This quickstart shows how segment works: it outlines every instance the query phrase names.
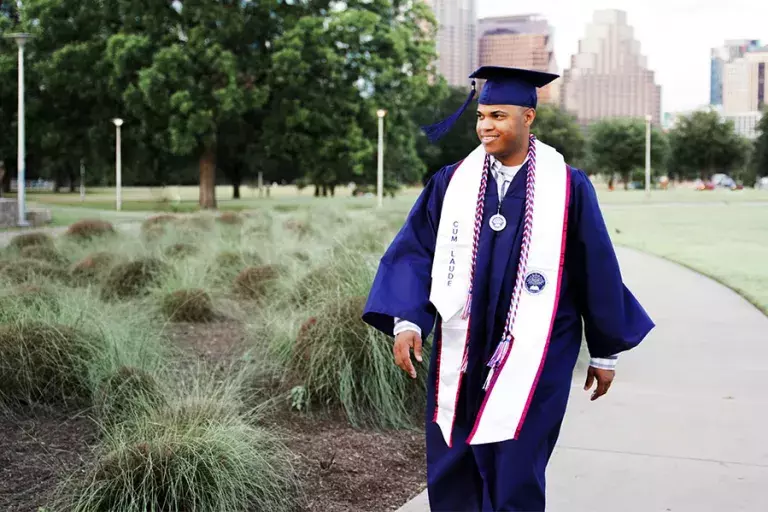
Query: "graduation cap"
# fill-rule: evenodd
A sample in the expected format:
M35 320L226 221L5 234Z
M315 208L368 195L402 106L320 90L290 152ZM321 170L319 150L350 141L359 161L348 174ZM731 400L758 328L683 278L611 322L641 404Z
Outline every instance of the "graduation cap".
M476 79L482 79L487 80L478 99L478 104L491 105L513 105L536 108L538 99L537 88L543 87L559 77L555 74L525 69L495 66L482 66L468 77L472 79L472 88L468 98L459 110L441 122L421 128L433 144L450 130L472 101L476 93Z

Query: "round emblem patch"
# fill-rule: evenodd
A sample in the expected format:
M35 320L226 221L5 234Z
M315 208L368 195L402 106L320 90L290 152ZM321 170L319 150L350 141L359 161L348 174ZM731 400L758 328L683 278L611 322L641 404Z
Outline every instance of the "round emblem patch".
M545 287L547 283L545 276L539 272L534 271L527 274L524 284L525 284L525 289L530 293L534 295L540 293Z

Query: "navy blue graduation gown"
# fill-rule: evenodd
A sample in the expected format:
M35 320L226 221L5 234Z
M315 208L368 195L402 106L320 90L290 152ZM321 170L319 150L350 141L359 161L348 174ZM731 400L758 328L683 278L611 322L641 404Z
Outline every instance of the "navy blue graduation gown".
M452 448L448 448L433 418L435 403L437 349L432 351L428 382L428 401L426 415L428 486L432 510L545 510L545 470L564 417L574 369L584 332L591 357L606 357L631 349L639 343L654 326L650 318L622 281L618 262L591 183L583 171L571 168L571 185L564 272L562 276L561 294L546 360L526 420L518 439L487 445L469 446L466 441L483 400L488 361L501 338L515 282L521 243L527 164L520 169L503 198L501 210L509 225L499 233L492 231L487 222L497 210L499 200L496 182L489 177L473 292L467 374L462 382L454 427ZM429 299L432 261L443 198L457 164L442 169L431 178L410 212L405 223L382 258L362 317L366 323L391 336L396 316L419 325L424 340L437 324L434 343L440 343L439 318Z

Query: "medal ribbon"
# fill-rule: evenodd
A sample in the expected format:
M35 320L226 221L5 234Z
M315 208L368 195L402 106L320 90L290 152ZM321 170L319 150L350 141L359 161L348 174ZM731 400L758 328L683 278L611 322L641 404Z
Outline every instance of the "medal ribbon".
M536 137L531 133L529 143L523 234L520 258L518 262L517 276L501 341L487 364L491 368L483 389L487 389L495 370L505 359L510 349L512 341L512 331L527 270L528 258L532 229L536 163ZM487 179L490 163L490 157L486 156L477 202L469 286L467 301L461 319L469 319L480 232L482 227ZM461 371L465 372L468 362L468 354L469 342L465 347Z

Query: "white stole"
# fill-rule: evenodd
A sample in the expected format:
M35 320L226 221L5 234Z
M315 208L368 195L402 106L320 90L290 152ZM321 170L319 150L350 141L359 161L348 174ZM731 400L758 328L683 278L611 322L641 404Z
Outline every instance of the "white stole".
M513 340L511 349L496 371L467 443L472 444L492 443L517 438L535 389L545 358L558 301L565 245L570 180L569 172L563 157L553 148L536 140L536 165L532 229L524 288L521 293L515 322L512 330ZM465 348L469 341L469 318L463 320L461 315L468 293L478 195L484 168L485 152L481 144L455 170L444 197L433 262L430 298L441 317L441 338L438 345L437 392L434 420L440 427L447 445L451 447L453 426L462 377L461 366ZM476 272L488 271L477 267Z

